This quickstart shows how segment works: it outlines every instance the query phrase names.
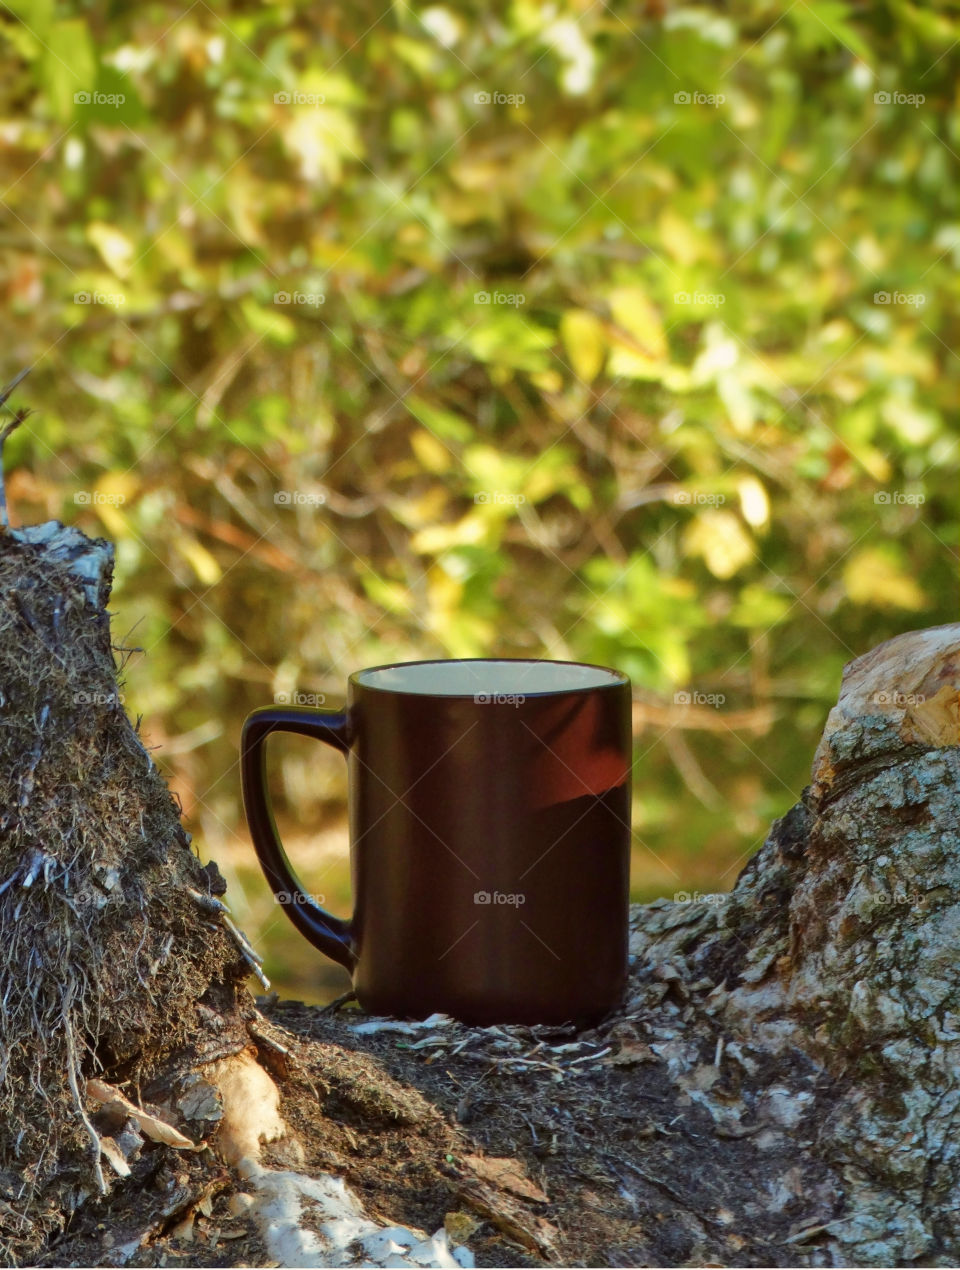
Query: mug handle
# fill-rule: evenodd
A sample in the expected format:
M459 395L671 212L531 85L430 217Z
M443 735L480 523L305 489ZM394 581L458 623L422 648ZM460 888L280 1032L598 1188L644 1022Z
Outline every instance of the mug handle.
M281 731L317 738L345 754L349 750L347 713L342 711L323 711L308 707L280 706L257 709L246 718L242 729L240 755L243 802L252 840L262 869L276 897L287 895L286 913L296 928L315 946L332 959L352 972L357 960L351 944L351 922L328 913L306 894L292 869L280 840L270 805L266 782L266 739L272 733Z

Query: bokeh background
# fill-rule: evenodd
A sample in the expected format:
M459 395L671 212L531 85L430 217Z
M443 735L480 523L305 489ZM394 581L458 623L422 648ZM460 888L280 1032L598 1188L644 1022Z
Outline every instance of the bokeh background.
M0 10L0 321L3 382L31 367L15 401L36 411L7 447L8 488L15 524L56 516L117 543L114 624L127 704L178 795L201 852L221 863L240 922L262 947L279 991L318 1000L343 988L343 978L296 936L258 875L241 815L236 750L243 714L278 699L338 705L350 670L402 658L501 655L588 659L629 671L636 691L635 897L726 890L772 821L798 798L844 663L900 630L957 619L958 51L960 16L954 3L741 0L728 6L519 1L513 4L100 3L10 0ZM275 741L271 761L278 817L308 887L348 912L343 760L292 737Z

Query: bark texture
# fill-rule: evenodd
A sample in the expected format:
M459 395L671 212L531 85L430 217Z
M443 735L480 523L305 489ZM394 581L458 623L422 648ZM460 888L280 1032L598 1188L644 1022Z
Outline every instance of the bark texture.
M811 785L748 865L729 898L690 915L672 905L645 912L636 949L642 960L674 964L686 981L711 980L706 1006L718 1024L783 1067L775 1082L792 1096L802 1148L830 1164L834 1178L815 1237L843 1264L955 1264L960 1256L960 857L960 625L949 625L899 636L849 664L814 760ZM789 1075L791 1055L803 1055L815 1065L818 1080L805 1091Z

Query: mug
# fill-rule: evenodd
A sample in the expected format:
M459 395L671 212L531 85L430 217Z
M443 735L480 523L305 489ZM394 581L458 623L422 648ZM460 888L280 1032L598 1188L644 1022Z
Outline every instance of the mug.
M259 708L244 721L241 745L242 791L250 833L264 874L292 922L311 943L350 971L359 1004L370 1013L422 1018L439 1011L471 1024L596 1022L619 1003L627 971L632 747L630 680L616 670L581 663L518 659L459 659L398 663L361 670L351 675L344 711L284 706ZM354 913L348 921L330 914L308 896L294 874L278 836L265 784L266 739L278 730L314 737L343 752L348 763L348 807Z

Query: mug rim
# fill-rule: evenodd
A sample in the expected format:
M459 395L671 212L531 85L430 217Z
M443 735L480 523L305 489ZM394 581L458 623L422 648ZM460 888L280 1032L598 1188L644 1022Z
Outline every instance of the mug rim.
M525 692L523 698L537 698L603 691L630 686L631 681L627 674L615 668L569 659L498 657L477 657L473 658L429 658L410 661L400 661L362 668L351 673L347 681L352 687L389 695L460 700L475 700L476 691L452 692L432 692L393 687L383 687L361 680L360 676L376 672L413 666L486 663L491 664L507 663L535 665L568 666L601 672L611 677L608 682L589 685L577 685Z

